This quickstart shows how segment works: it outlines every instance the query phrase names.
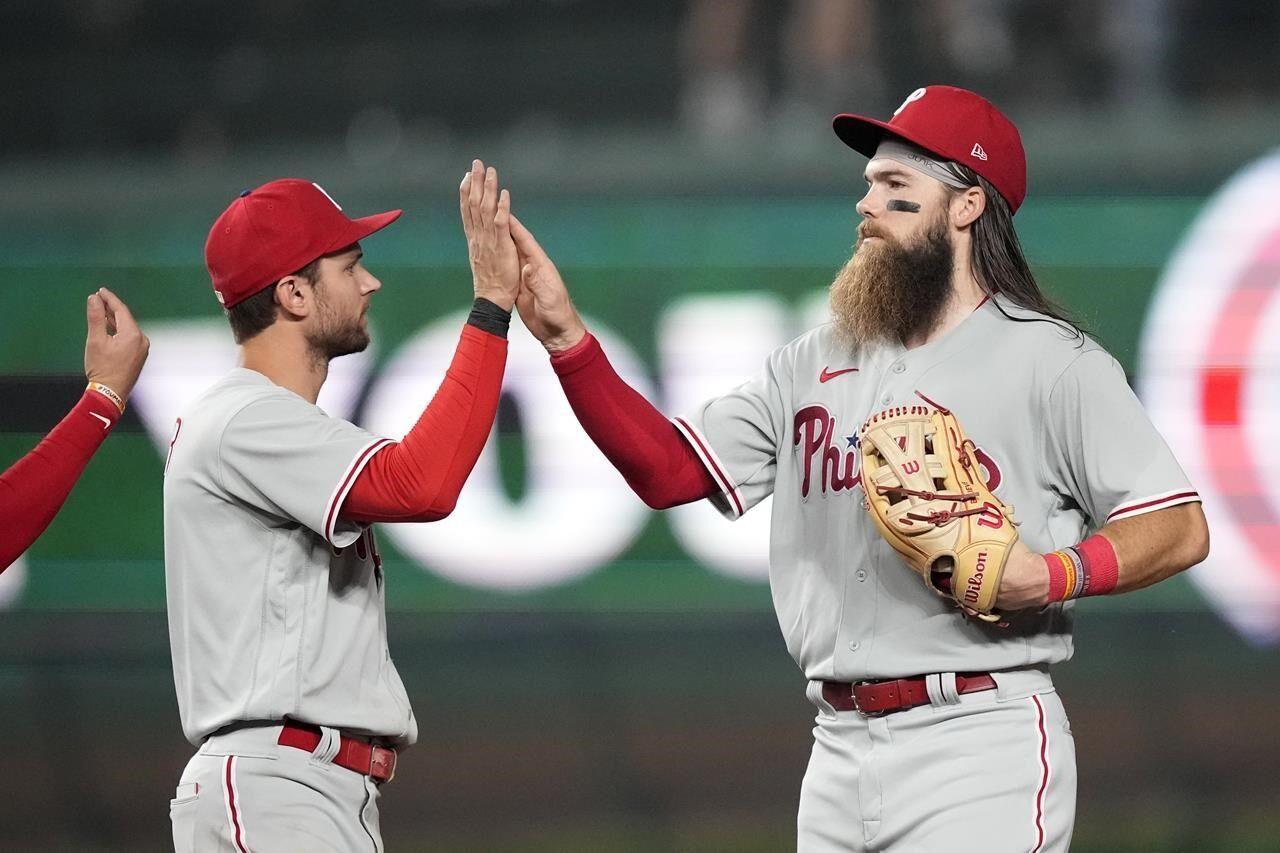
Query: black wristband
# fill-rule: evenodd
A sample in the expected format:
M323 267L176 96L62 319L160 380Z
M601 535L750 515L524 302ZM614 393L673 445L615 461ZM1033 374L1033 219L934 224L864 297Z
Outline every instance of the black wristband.
M476 298L469 316L467 322L479 329L499 337L507 338L512 312L502 308L495 303L485 298Z

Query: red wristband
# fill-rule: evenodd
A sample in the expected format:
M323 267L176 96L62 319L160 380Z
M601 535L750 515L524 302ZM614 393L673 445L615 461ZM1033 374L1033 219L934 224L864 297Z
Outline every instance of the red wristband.
M1049 576L1049 587L1048 598L1049 602L1059 602L1065 600L1066 594L1068 571L1074 571L1073 562L1068 554L1063 551L1056 551L1041 555L1046 564Z
M1076 549L1088 568L1088 584L1082 595L1094 596L1109 594L1118 583L1118 560L1113 545L1106 538L1099 534L1095 534L1079 544Z
M1109 594L1118 583L1118 562L1113 546L1105 537L1096 534L1078 545L1041 555L1045 561L1049 576L1049 602L1058 602L1083 597Z

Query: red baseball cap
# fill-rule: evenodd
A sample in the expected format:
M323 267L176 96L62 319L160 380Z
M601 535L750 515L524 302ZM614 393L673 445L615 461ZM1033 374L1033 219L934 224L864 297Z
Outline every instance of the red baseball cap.
M991 103L975 93L951 86L931 85L912 92L887 123L850 113L834 116L833 129L844 143L868 157L873 156L882 138L887 134L914 144L936 156L963 164L991 183L1009 205L1012 212L1016 212L1026 197L1026 159L1019 132L1013 123Z
M399 218L403 210L395 210L352 220L347 217L334 199L316 183L300 179L279 179L242 193L216 220L206 240L205 259L216 296L225 308L229 308L322 257L359 241Z

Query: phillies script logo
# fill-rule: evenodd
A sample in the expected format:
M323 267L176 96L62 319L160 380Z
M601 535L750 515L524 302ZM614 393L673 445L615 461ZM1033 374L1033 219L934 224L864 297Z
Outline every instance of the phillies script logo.
M816 481L821 494L851 490L861 482L857 429L852 429L849 435L836 428L836 419L824 405L814 404L799 409L794 416L793 446L799 448L803 474L801 489L801 498L807 498ZM979 464L988 489L994 491L1002 481L1000 469L993 459L980 448L974 454ZM988 521L986 512L979 522L991 527L1001 527L1004 517L992 506L996 520ZM912 461L907 466L917 466L918 462Z
M1244 168L1206 204L1164 270L1143 331L1138 388L1147 410L1200 495L1212 535L1212 551L1205 563L1187 573L1213 607L1241 633L1258 643L1280 643L1280 490L1274 473L1280 469L1280 443L1273 438L1280 427L1280 384L1275 381L1280 355L1280 208L1274 201L1280 191L1280 155L1273 154Z
M795 413L793 446L801 446L803 477L801 488L802 498L807 498L811 490L815 461L818 465L822 494L850 490L860 483L856 428L852 434L838 437L843 446L836 444L836 420L823 405L809 405Z

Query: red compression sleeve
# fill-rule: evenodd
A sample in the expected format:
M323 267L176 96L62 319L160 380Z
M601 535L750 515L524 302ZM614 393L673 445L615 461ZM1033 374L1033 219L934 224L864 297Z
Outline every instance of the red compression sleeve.
M507 339L466 324L454 358L437 393L404 439L377 452L360 474L344 502L341 516L360 523L436 521L448 515L454 508L459 495L486 442L496 414L507 354Z
M48 527L91 458L122 414L110 400L96 391L86 391L75 407L33 450L0 475L0 518L5 519L0 531L0 571L12 564Z
M559 377L567 399L585 431L643 501L653 509L664 509L709 497L718 491L715 481L674 425L641 395L624 382L613 368L597 340L589 334L573 348L552 356L552 365Z

